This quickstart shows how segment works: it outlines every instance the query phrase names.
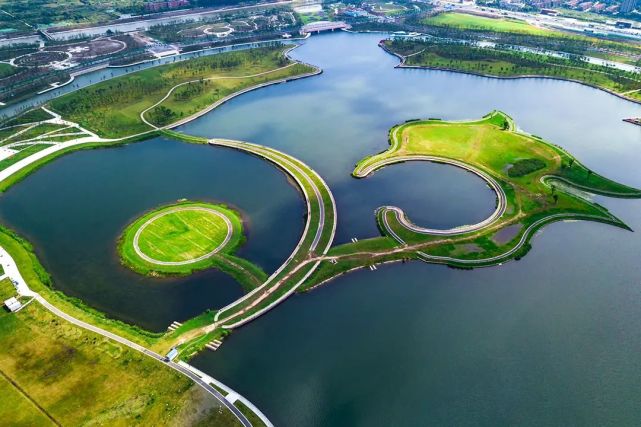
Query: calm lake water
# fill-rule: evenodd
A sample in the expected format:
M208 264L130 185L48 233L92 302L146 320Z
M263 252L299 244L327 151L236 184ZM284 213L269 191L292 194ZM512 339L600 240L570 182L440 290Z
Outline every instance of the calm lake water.
M238 390L263 410L276 425L299 426L538 425L637 425L641 417L639 394L641 387L641 236L601 224L578 222L549 225L534 239L532 252L521 261L470 272L419 263L401 264L351 274L310 293L293 297L271 312L233 334L217 352L202 353L193 363ZM403 207L414 221L424 226L449 227L482 220L494 209L494 195L477 177L449 166L417 163L393 166L361 181L349 176L354 164L364 156L387 148L387 130L395 124L416 117L477 118L496 108L509 112L523 129L561 145L599 173L641 188L641 128L621 122L621 118L641 115L641 107L590 88L571 83L537 79L503 81L444 72L393 69L397 61L375 46L380 36L339 33L313 37L293 55L325 69L322 75L245 94L179 130L192 134L242 139L278 148L305 161L325 178L336 196L339 220L336 243L377 235L373 210L384 203ZM119 266L115 250L118 236L127 223L150 208L181 198L224 201L244 212L249 240L240 253L270 271L289 255L303 228L304 206L297 192L278 170L253 157L228 150L158 139L121 148L78 152L51 163L5 193L0 201L0 220L32 241L57 287L118 318L156 330L235 299L242 292L237 284L217 272L205 272L186 279L146 279ZM636 230L641 229L640 200L597 199Z

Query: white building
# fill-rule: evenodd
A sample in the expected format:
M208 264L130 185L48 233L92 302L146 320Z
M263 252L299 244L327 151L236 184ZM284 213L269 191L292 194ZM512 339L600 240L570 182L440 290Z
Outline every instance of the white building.
M12 312L16 312L22 308L22 304L14 297L4 301L4 305Z

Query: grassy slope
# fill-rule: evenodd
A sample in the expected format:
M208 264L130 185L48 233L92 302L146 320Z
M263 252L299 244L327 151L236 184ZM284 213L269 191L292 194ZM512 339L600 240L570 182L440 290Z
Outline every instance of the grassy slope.
M206 417L208 408L215 408L217 404L204 396L200 390L187 378L151 359L92 333L80 329L57 318L36 303L32 303L16 315L0 311L0 369L26 393L57 421L64 425L80 425L90 421L116 426L145 425L165 425L180 422L188 417L193 417L194 411L202 411L197 418ZM3 395L0 404L1 411L8 411L10 403Z
M24 124L48 120L54 118L50 114L40 108L30 110L0 124L0 129L9 126L14 126L20 124Z
M139 118L140 113L162 99L172 87L185 82L216 77L235 77L252 75L276 69L293 63L283 57L283 48L263 48L253 50L224 53L156 67L106 81L63 96L51 102L51 107L63 115L66 119L77 122L104 137L120 137L144 132L152 129ZM229 94L263 82L300 74L310 71L309 67L297 64L286 69L259 77L228 80L212 80L198 89L199 82L189 90L182 88L168 98L163 106L169 109L169 116L164 118L172 122L196 112ZM153 121L165 120L152 110L147 118Z
M562 33L555 31L537 27L523 21L512 19L498 19L459 13L444 13L431 17L425 18L422 22L428 25L439 26L448 26L461 29L486 30L487 31L517 33L548 36L555 35L561 35Z

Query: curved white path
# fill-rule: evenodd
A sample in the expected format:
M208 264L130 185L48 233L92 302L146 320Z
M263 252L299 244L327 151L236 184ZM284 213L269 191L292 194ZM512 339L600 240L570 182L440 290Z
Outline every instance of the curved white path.
M505 212L507 205L507 198L503 189L497 181L487 173L479 169L460 161L436 156L418 155L409 155L407 156L399 156L382 159L356 171L354 175L358 177L364 177L381 168L392 164L410 161L425 161L448 164L461 168L475 174L485 181L495 193L497 197L497 206L493 213L486 219L476 224L460 226L450 229L434 229L417 226L410 221L403 210L394 206L385 206L379 209L383 210L382 214L385 219L386 211L392 211L401 225L405 228L413 232L421 234L429 234L446 236L462 234L479 230L493 223L501 217ZM405 243L395 232L390 233L401 243Z
M144 354L185 375L191 379L200 387L220 401L223 406L230 410L244 427L252 427L252 425L241 411L222 395L206 378L202 378L191 366L185 363L175 363L167 360L162 356L138 344L109 331L103 329L78 319L66 313L50 303L43 297L39 293L32 291L20 273L16 263L7 251L0 247L0 263L4 269L5 275L11 279L19 295L33 298L37 301L45 308L55 315L79 327L90 331L119 343L129 348ZM264 415L256 413L259 417ZM267 425L271 426L268 420Z
M153 216L140 226L134 235L133 244L134 249L137 255L146 261L153 264L169 266L176 266L192 264L207 259L220 251L228 244L233 234L233 225L227 216L215 209L196 206L187 206L183 207L178 207L161 212ZM223 219L227 227L227 233L223 241L215 248L211 251L199 257L183 261L163 261L155 259L149 256L142 251L139 246L139 238L146 227L156 220L170 214L184 211L202 211L213 214Z
M289 278L287 277L274 282L275 278L286 268L290 266L304 246L310 232L312 216L311 211L312 200L318 207L319 213L318 226L306 254L311 254L317 251L324 232L329 224L326 224L327 216L324 200L319 187L317 180L328 195L331 203L331 215L332 219L330 235L324 247L320 248L320 254L325 255L331 246L336 231L337 219L336 205L331 191L323 179L312 169L307 165L307 172L295 162L300 163L304 168L306 165L290 156L274 149L255 144L232 140L222 139L213 139L208 142L212 145L226 146L256 155L273 163L295 180L305 199L307 207L307 219L303 233L298 243L289 257L263 284L218 311L214 319L215 323L207 327L212 330L221 325L225 328L231 329L245 324L270 310L291 295L315 270L321 262L320 258L314 262L312 268L283 295L262 309L251 315L231 323L227 322L240 316L260 303ZM222 314L255 296L255 300L249 306L220 320ZM312 190L314 199L312 199L299 175Z

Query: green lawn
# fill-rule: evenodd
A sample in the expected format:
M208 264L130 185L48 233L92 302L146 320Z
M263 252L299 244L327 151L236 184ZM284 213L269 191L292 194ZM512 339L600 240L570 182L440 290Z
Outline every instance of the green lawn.
M62 114L64 118L78 123L103 137L116 138L145 132L153 129L141 120L140 114L163 99L173 87L182 83L193 82L179 87L159 106L147 112L145 118L159 126L175 122L195 114L226 96L258 84L299 75L312 71L310 67L290 61L283 54L284 47L274 47L232 52L202 57L152 68L105 81L66 95L51 101L51 108Z
M5 278L0 281L0 305L4 301L8 299L17 295L15 288L9 278Z
M460 13L449 12L439 14L435 16L426 18L422 21L424 24L436 26L447 26L459 29L480 30L499 32L519 33L531 35L559 35L559 32L537 27L523 21L512 19L508 19L492 18Z
M33 402L20 389L16 387L0 372L0 396L2 396L0 407L0 419L5 420L11 420L11 425L18 426L55 426L54 422Z
M14 118L8 120L4 122L0 123L0 128L18 125L31 123L48 120L54 118L48 113L40 108L36 108L21 114Z
M140 250L149 257L160 261L178 262L192 260L207 254L219 248L223 244L228 234L234 232L233 228L230 229L225 221L220 215L228 216L236 215L228 221L235 220L235 224L241 223L236 213L228 209L215 206L186 205L178 207L159 210L154 215L155 219L145 225L139 237Z
M203 269L216 268L234 277L248 291L259 285L266 279L266 274L260 267L242 258L237 257L233 254L244 241L242 220L239 213L225 206L198 202L183 201L172 205L160 207L145 214L126 227L118 244L118 248L123 264L141 274L153 276L180 275L187 275ZM165 265L143 259L134 249L134 237L142 226L142 231L139 237L139 247L142 253L156 261L167 262L182 262L204 257L194 262L175 265ZM215 211L229 220L232 231L229 239L223 247L219 247L225 240L228 228L226 222L214 212L192 209L205 209ZM210 256L205 256L217 248L220 250ZM150 219L154 220L145 226Z
M7 77L8 77L17 73L21 70L20 68L12 66L12 65L4 63L0 63L0 79Z

